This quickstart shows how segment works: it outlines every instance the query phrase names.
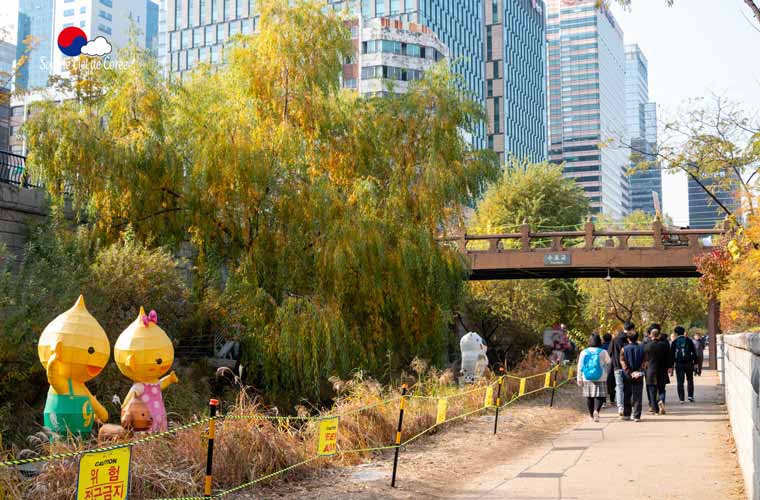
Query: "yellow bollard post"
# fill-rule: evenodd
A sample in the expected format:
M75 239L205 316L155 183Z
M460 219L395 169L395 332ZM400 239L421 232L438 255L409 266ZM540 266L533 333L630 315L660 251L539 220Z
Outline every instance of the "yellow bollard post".
M209 402L210 418L208 430L208 440L207 457L206 472L204 486L204 496L207 498L211 498L212 494L212 475L213 453L215 434L215 421L217 409L219 402L215 399L211 399Z
M525 394L527 378L521 378L520 380L519 393L519 397L521 397Z
M498 420L499 416L499 412L501 404L501 397L500 399L501 394L504 377L504 375L501 375L498 381L495 416L493 434L495 435L497 432ZM505 368L501 367L500 370L503 374Z
M396 435L395 436L395 452L392 473L392 478L391 487L395 487L400 445L401 443L401 433L406 400L407 384L402 384L402 392L400 400L399 413L399 417Z

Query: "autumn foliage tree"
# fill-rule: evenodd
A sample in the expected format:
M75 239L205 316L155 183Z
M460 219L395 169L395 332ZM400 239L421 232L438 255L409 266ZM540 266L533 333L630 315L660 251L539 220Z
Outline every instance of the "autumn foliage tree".
M239 336L246 347L249 381L261 388L297 396L325 397L327 377L362 368L377 374L389 374L416 356L439 360L465 274L459 254L434 240L439 231L462 219L462 207L471 203L499 168L492 153L473 149L465 139L483 118L483 110L462 91L457 78L444 65L435 68L404 95L365 99L340 89L338 78L345 58L352 53L350 34L340 18L317 2L272 0L261 2L260 31L253 37L242 37L225 50L226 65L213 68L203 65L184 83L167 83L147 56L132 48L135 65L126 69L109 69L92 76L101 92L96 98L67 101L59 106L48 104L25 125L30 164L61 204L64 189L106 240L116 240L128 225L138 240L172 245L191 240L198 254L195 264L199 274L195 292L222 333Z

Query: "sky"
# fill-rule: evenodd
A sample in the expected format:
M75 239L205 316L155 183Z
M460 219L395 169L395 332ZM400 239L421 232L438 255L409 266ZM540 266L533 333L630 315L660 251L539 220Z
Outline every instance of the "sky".
M675 0L674 7L667 7L665 0L634 0L630 13L614 6L613 11L625 35L625 43L638 43L648 60L650 101L657 102L660 117L673 115L685 99L718 93L744 103L747 110L760 110L760 26L760 22L754 19L743 0ZM685 225L688 218L688 202L685 174L674 176L665 175L663 182L663 209L676 223Z
M632 0L633 5L629 12L615 5L613 11L625 34L625 43L638 43L648 59L650 100L657 103L660 117L673 116L685 99L709 95L715 93L728 96L745 104L747 110L760 110L760 58L756 55L760 46L760 22L753 19L743 0L675 0L674 6L668 7L665 0ZM663 176L663 209L677 224L686 225L688 218L688 201L685 174ZM18 0L0 0L0 27L12 27L9 31L11 43L15 42L15 21L17 16Z

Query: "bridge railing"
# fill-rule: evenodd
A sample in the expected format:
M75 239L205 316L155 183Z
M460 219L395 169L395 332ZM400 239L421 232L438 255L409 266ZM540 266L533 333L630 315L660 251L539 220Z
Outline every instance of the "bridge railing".
M455 242L460 252L467 253L529 252L540 251L559 252L567 250L605 248L622 250L648 248L662 250L674 247L681 248L702 249L714 246L711 237L726 235L726 229L674 229L666 227L659 221L654 221L651 230L597 230L593 223L587 223L582 231L563 231L533 232L529 224L522 225L519 233L509 233L484 235L462 234L443 238L443 241ZM474 248L467 247L474 241ZM651 244L642 243L642 239Z

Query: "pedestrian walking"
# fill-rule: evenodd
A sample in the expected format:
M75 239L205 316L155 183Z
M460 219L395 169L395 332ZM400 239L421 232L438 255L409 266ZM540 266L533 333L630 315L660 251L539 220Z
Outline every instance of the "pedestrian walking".
M611 368L608 371L606 383L607 387L607 396L603 405L603 409L606 405L608 400L611 406L615 401L615 383L614 372ZM605 333L602 338L603 342L601 347L606 351L609 351L609 347L611 343L612 339L612 335L609 333Z
M665 386L670 382L668 372L672 366L669 344L661 341L662 335L659 324L652 324L650 333L652 341L644 347L644 353L646 360L645 376L646 378L646 387L650 408L650 414L666 414L665 399Z
M624 330L613 338L608 349L611 360L615 383L615 402L618 408L618 415L623 417L624 411L624 390L623 369L620 363L621 355L623 348L628 342L628 335L635 330L635 325L630 321L626 321L624 325Z
M588 347L581 352L578 359L577 376L577 384L582 387L582 393L586 400L590 418L596 422L599 422L599 415L606 392L606 382L611 363L610 357L607 351L601 348L602 342L598 334L592 334L588 340Z
M671 355L674 365L676 373L678 395L680 403L684 404L684 379L686 379L688 396L689 402L694 402L694 370L697 365L697 354L694 344L691 339L685 335L685 330L682 326L678 326L673 330L677 337L671 344Z
M698 333L696 333L693 340L697 356L697 365L695 368L695 375L701 376L702 369L704 360L704 350L705 346L703 337Z
M628 332L628 344L624 346L620 356L620 363L622 367L624 382L624 410L621 420L625 420L630 419L637 422L641 420L643 390L644 386L644 371L646 367L646 359L643 347L638 342L638 333L634 331Z
M646 352L648 344L652 343L654 341L652 337L652 331L655 329L659 329L659 324L653 323L647 327L646 332L641 343L641 345ZM653 400L651 396L650 392L645 386L645 393L647 397L648 401L648 405L650 409L650 413L653 413L651 408L655 408L657 404L656 400ZM646 386L650 385L649 384L648 376L645 381Z

